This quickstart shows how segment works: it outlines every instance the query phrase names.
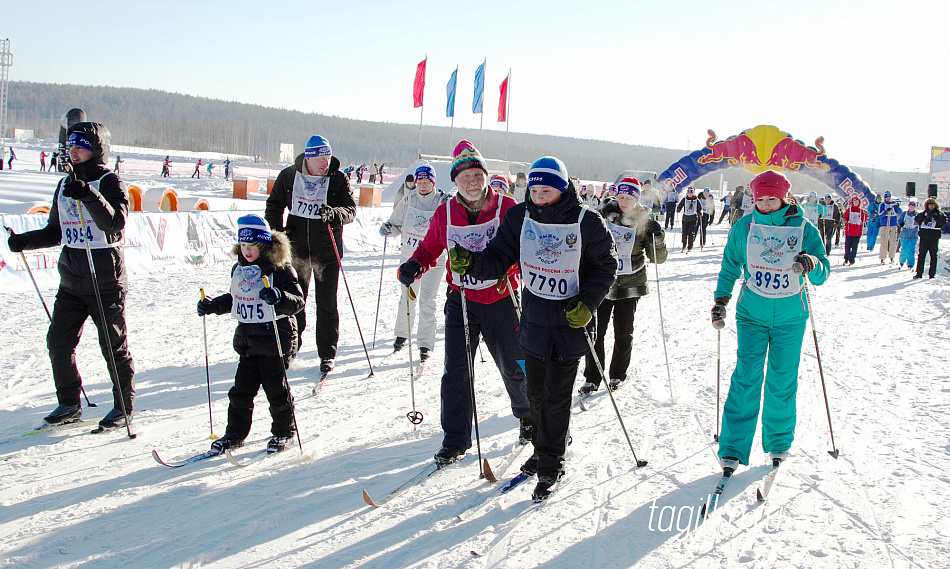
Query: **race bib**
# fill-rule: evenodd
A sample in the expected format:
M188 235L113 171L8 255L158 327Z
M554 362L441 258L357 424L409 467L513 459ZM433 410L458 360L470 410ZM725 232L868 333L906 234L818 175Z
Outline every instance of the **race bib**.
M260 293L264 286L260 266L254 265L241 267L237 267L232 275L231 289L232 301L231 316L242 323L259 323L272 322L274 318L274 308L260 299Z
M495 235L499 226L501 203L499 199L494 218L481 224L462 226L455 226L451 224L451 213L450 202L446 202L447 232L446 230L447 248L451 248L457 243L469 251L483 251L488 243ZM467 275L461 275L449 270L453 285L460 287L464 284L466 289L477 290L486 289L496 284L497 280L479 280Z
M310 176L296 171L293 187L290 214L299 217L310 219L320 219L319 211L321 206L325 206L330 176Z
M859 225L863 223L862 218L862 213L858 211L849 211L848 224Z
M804 230L804 226L793 227L760 225L753 222L750 226L747 241L747 256L746 265L750 275L746 285L759 295L768 298L782 298L797 295L801 289L801 280L792 270L794 258L801 249Z
M606 223L611 233L617 248L618 254L618 266L617 275L628 275L636 273L646 265L642 264L635 270L631 263L632 252L636 241L636 236L637 226L629 227L608 222Z
M929 219L925 217L923 223L921 223L919 227L923 229L937 229L936 222L936 218L934 217L929 218Z
M579 291L579 270L582 246L580 225L586 209L582 208L577 222L572 224L542 224L530 219L526 209L520 240L520 262L524 286L536 296L551 300L562 300L576 296Z
M64 196L60 188L58 199L58 211L61 234L61 245L72 248L84 249L87 243L91 249L105 249L121 246L120 242L108 243L105 232L100 229L92 218L88 210L80 201ZM102 177L96 181L87 184L98 191ZM83 220L85 224L85 230L83 230Z
M410 247L414 250L424 238L427 232L434 211L425 211L409 206L405 210L404 222L402 227L403 245Z

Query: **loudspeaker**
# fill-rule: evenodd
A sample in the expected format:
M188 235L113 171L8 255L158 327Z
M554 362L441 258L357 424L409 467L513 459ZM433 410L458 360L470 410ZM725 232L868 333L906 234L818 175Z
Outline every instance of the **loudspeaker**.
M937 184L929 184L928 189L928 198L936 198L937 196L938 188Z
M906 188L905 193L907 197L914 197L916 192L916 183L914 182L907 182L906 184Z

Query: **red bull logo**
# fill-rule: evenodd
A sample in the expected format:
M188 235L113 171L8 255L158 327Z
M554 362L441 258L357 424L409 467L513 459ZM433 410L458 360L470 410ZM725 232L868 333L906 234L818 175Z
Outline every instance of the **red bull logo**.
M705 145L712 152L699 158L697 162L701 164L718 163L726 160L730 166L735 167L747 165L761 165L756 145L750 137L743 133L720 142L716 142L717 135L711 129L707 131L709 137Z
M772 150L766 166L785 169L791 171L797 171L802 167L826 172L830 170L829 164L820 162L818 158L824 155L825 151L822 145L823 137L816 138L816 149L806 146L788 136L777 143Z

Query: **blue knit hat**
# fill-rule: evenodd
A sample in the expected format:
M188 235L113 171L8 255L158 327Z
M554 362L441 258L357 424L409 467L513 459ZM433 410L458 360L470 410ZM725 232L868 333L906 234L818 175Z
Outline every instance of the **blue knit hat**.
M249 214L238 218L238 242L255 244L260 247L271 243L272 239L271 231L268 223L261 216L254 214Z
M74 131L68 136L67 147L77 146L90 152L94 152L91 143L82 132Z
M332 150L329 141L322 136L314 135L309 140L306 146L304 154L306 158L332 155Z
M490 182L490 186L498 191L505 193L509 191L510 186L508 181L506 177L499 175L492 175Z
M569 180L568 173L566 167L562 161L555 157L548 156L539 159L532 164L528 178L528 188L537 185L545 185L553 187L562 192L567 191Z
M892 195L890 191L885 191L884 196L885 198L890 197L892 197Z
M639 198L641 194L641 186L638 180L632 177L625 177L616 187L617 196L621 194Z
M417 181L421 179L429 179L434 185L436 182L436 174L434 170L431 166L429 162L425 162L416 168L414 179Z

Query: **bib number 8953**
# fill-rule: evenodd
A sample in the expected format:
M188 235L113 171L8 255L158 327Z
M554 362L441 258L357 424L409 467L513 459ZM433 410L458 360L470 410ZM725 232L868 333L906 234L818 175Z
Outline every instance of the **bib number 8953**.
M768 289L770 288L776 290L783 289L787 289L790 285L788 274L783 274L773 273L766 271L756 271L754 277L757 288Z
M568 284L566 280L562 278L548 277L529 270L528 274L531 278L528 287L539 292L546 292L552 294L556 292L563 296L567 294L568 290ZM548 290L544 291L546 287Z

